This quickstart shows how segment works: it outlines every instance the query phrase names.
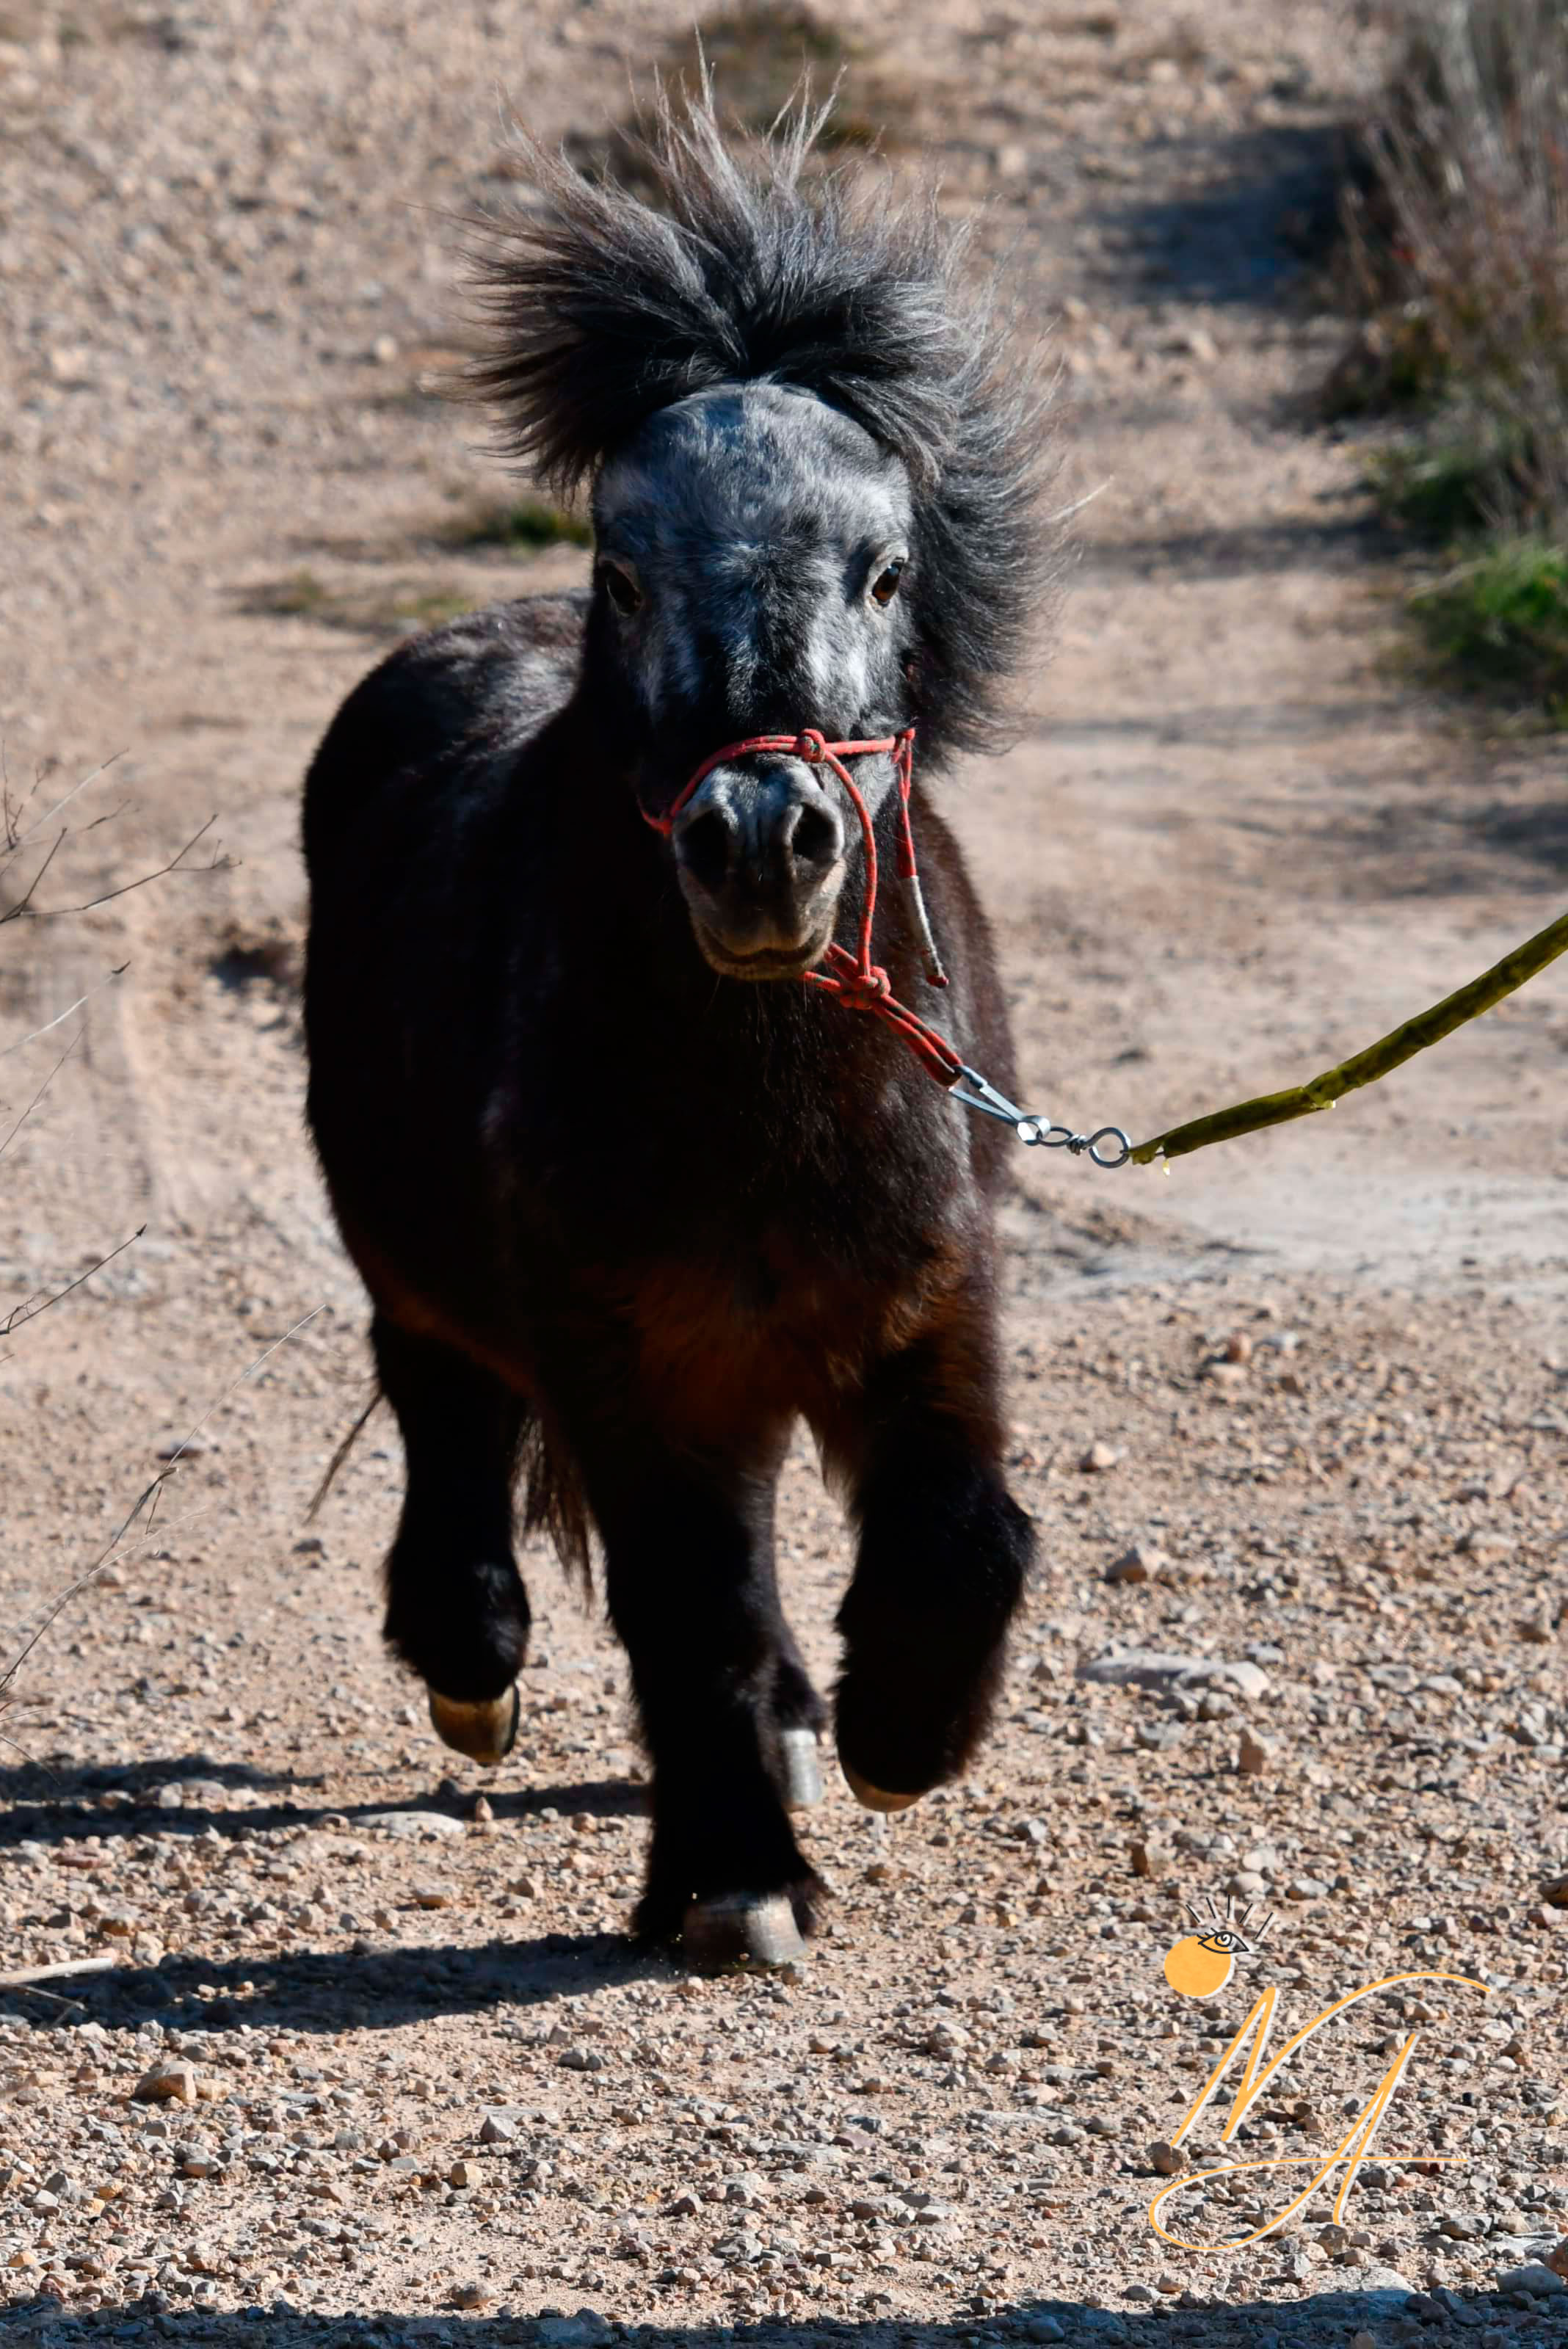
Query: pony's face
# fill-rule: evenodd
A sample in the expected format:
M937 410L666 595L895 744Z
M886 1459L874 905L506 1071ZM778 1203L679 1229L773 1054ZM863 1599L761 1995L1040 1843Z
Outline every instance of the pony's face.
M699 394L653 415L605 469L597 486L594 631L599 676L608 662L647 744L636 782L650 814L670 808L695 770L718 749L752 736L817 730L829 740L889 736L907 721L912 512L908 473L859 425L809 395L756 383ZM748 753L718 764L677 816L670 840L682 892L701 953L723 975L755 979L795 977L818 960L829 941L849 859L859 853L860 830L831 771L785 753ZM874 813L895 782L891 758L881 754L854 762L856 783Z

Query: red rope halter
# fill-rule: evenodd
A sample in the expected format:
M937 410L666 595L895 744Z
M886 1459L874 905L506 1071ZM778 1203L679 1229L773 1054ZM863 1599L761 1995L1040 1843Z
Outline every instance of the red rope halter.
M872 820L865 800L843 761L848 757L891 753L898 787L900 829L897 874L922 949L929 984L942 988L949 984L934 942L920 888L910 818L914 728L888 738L827 742L818 730L750 738L716 750L699 766L665 815L642 814L652 827L669 838L679 815L713 769L732 758L757 751L792 754L808 764L826 764L842 785L859 818L867 876L856 955L834 942L826 949L826 970L804 973L804 983L827 990L847 1007L879 1019L897 1033L938 1083L950 1087L964 1071L964 1064L947 1040L893 996L888 970L871 960L871 948L878 882L878 862Z

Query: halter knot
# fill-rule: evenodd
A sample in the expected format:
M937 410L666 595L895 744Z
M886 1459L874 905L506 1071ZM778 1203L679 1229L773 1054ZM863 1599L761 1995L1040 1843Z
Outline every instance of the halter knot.
M828 756L828 746L825 737L818 730L804 730L796 738L793 745L793 754L807 764L826 763Z
M892 988L889 976L885 968L873 964L867 968L857 968L842 977L838 990L843 1000L848 1008L877 1013L881 1004L892 999Z

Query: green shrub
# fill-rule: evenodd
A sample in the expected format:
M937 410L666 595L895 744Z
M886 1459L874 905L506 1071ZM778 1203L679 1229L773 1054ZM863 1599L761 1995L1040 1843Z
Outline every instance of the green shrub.
M1438 677L1466 690L1499 692L1527 703L1553 726L1568 725L1568 550L1562 543L1540 538L1503 538L1416 592L1410 605Z

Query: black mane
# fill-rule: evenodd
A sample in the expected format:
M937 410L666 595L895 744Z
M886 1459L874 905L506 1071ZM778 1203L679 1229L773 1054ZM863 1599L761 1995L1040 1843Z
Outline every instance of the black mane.
M662 200L656 208L524 140L537 208L486 224L476 256L487 324L486 348L468 372L471 392L501 410L507 449L564 493L581 486L651 413L707 388L763 379L807 390L853 418L909 468L916 501L919 653L912 680L926 752L996 740L1003 681L1016 669L1049 608L1060 543L1039 496L1051 470L1050 387L1021 384L1010 331L987 285L976 300L958 289L968 234L943 222L929 199L902 203L857 190L851 171L802 177L826 112L798 100L752 168L727 149L710 93L677 106L661 98L644 156Z

